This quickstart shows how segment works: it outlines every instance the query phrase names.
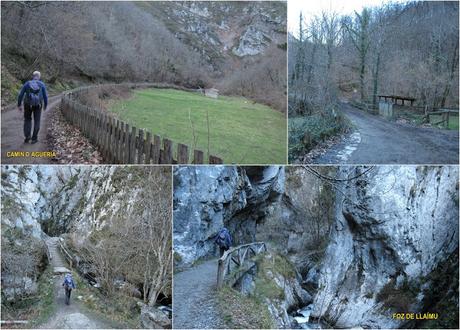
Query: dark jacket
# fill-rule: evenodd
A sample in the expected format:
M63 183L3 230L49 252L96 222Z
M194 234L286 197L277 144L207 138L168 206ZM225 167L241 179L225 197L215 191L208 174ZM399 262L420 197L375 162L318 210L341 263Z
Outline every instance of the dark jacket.
M62 285L63 286L65 287L66 285L66 281L68 278L69 285L68 285L70 289L75 289L76 287L75 283L72 277L68 276L65 276L64 281Z
M48 104L48 97L45 84L40 80L38 80L38 84L40 85L41 89L41 100L42 98L44 104L44 108L46 109ZM24 98L24 96L29 90L29 85L30 81L27 81L22 87L18 97L18 107L20 107Z
M232 245L232 240L231 236L229 232L226 228L222 228L217 235L215 239L215 243L219 245L221 247L223 247L227 249L231 247Z

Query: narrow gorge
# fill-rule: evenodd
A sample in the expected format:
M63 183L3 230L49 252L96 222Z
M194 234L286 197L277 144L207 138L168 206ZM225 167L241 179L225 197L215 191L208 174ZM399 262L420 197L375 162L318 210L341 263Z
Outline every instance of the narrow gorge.
M174 170L173 236L174 240L174 326L191 328L193 322L201 327L258 328L418 328L429 327L454 328L458 325L458 168L454 166L347 166L341 167L279 166L257 167L216 166L212 167L179 167ZM232 249L219 260L215 237L223 226L229 230L233 239ZM225 262L230 265L225 277L225 285L219 289L216 283L218 266ZM268 251L252 254L242 245L264 243Z
M171 307L171 211L169 206L171 197L171 169L167 167L154 167L148 168L105 166L2 166L2 321L22 320L25 327L40 326L55 328L160 327L170 327ZM59 271L57 265L64 266L72 272L78 286L71 298L70 306L64 306L61 285L64 271Z

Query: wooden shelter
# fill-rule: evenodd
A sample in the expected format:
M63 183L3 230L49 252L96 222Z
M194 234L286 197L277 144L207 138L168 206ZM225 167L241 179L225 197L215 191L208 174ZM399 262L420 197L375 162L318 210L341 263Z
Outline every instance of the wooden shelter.
M394 95L378 95L379 101L383 101L387 102L389 101L392 103L397 105L399 100L401 101L401 105L405 106L405 101L411 102L410 103L410 105L413 106L413 104L416 99L411 97L400 96Z

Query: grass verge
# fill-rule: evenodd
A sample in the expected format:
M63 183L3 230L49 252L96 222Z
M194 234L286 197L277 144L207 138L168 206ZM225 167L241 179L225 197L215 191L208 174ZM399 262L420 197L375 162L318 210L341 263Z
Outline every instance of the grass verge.
M129 297L120 293L116 293L113 297L107 297L97 289L90 285L79 276L77 272L73 271L73 276L76 282L77 289L75 291L72 298L90 313L94 314L112 323L112 328L140 328L140 307L136 304L140 300L133 297ZM79 295L83 298L78 299Z
M226 328L243 329L251 328L256 329L271 329L276 328L275 324L265 304L259 299L255 297L248 297L225 285L218 293L218 306L225 324Z
M407 121L413 125L419 126L425 123L425 118L424 114L415 112L410 110L402 109L395 109L395 120L402 119ZM455 130L459 130L459 117L452 114L449 117L449 122L447 127L444 126L444 124L434 125L442 120L442 115L430 115L430 123L433 127L443 129Z
M113 101L109 108L122 120L131 125L148 130L155 134L168 138L177 143L183 143L207 153L208 147L208 118L209 120L209 150L211 154L221 157L225 163L268 164L277 164L286 162L286 115L264 105L257 104L245 98L221 96L217 99L208 98L197 93L168 89L145 89L135 91L131 98Z

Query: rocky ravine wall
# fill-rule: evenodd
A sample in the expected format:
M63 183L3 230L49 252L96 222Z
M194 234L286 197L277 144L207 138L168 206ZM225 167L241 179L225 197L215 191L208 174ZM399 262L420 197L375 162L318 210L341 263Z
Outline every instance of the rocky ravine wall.
M411 284L420 289L417 297L407 297L410 302L408 308L415 312L420 311L424 293L421 288L429 289L431 283L423 281L422 277L429 274L436 266L458 248L458 168L454 166L434 167L423 167L407 166L399 167L381 166L374 169L360 178L341 187L347 198L339 194L336 206L336 222L326 254L323 260L320 276L320 289L315 298L313 316L325 318L337 327L391 328L401 326L403 322L392 319L392 312L410 312L387 307L381 289L390 287L401 295L400 301L407 294L403 287ZM353 176L363 171L362 167L345 167L341 169L342 176Z
M279 166L259 167L212 166L214 167L178 167L174 173L174 207L173 211L174 219L174 245L176 266L188 266L200 258L214 256L216 252L214 238L218 231L224 226L228 227L233 235L235 245L255 240L257 222L267 215L267 205L278 199L284 188L284 168Z
M124 216L130 213L132 208L136 207L136 200L138 189L142 188L142 184L133 179L133 169L129 167L96 166L2 166L2 252L11 252L11 258L2 260L2 288L4 292L11 292L11 297L34 293L36 289L36 282L42 262L38 255L45 253L41 239L47 236L59 236L63 234L70 234L74 244L82 245L90 234L111 224L111 219L120 214ZM8 281L8 269L14 272L13 264L23 263L29 254L37 254L36 258L30 258L30 271L24 274L24 279ZM16 289L14 293L7 288Z

